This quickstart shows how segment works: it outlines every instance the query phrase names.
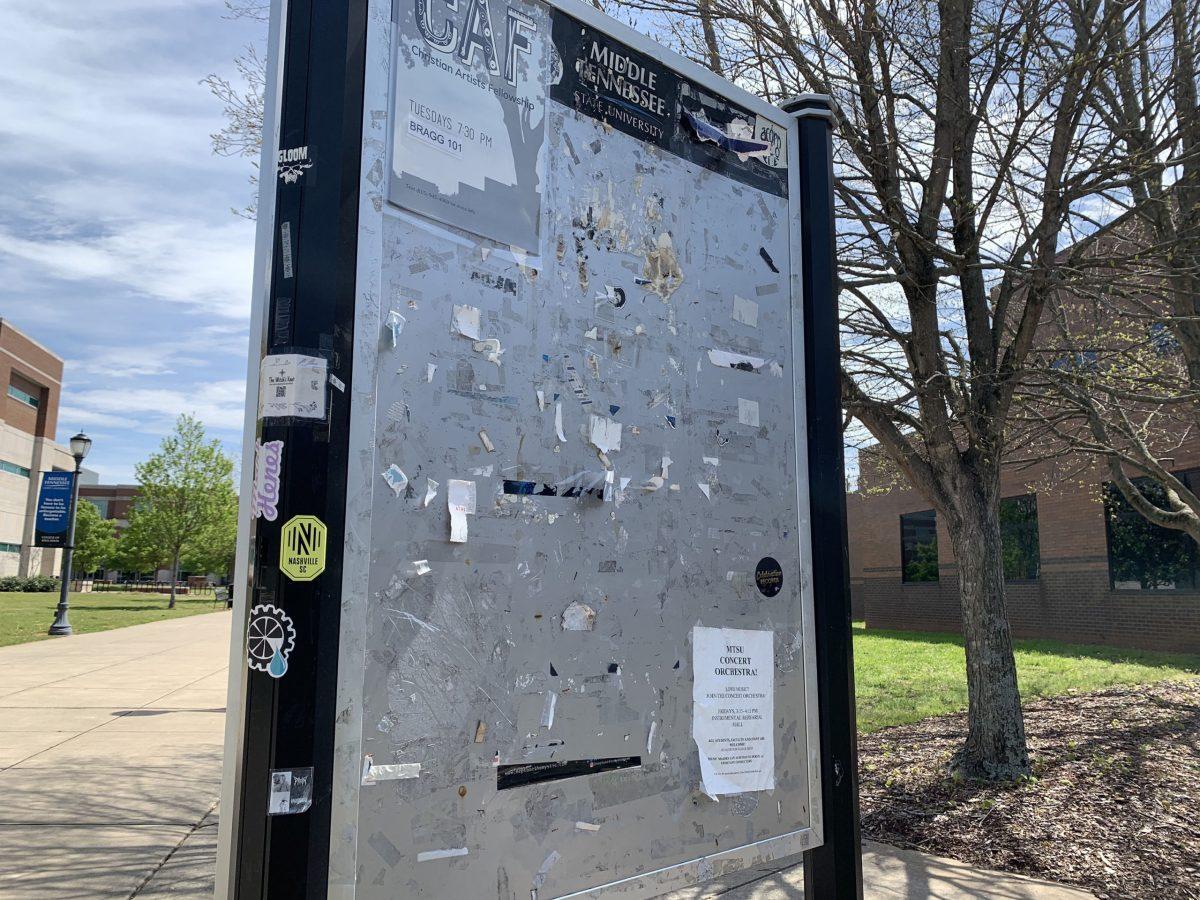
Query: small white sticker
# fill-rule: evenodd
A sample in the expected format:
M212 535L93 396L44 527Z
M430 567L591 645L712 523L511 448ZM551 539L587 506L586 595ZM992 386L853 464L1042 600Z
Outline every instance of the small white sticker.
M475 341L480 340L481 314L478 308L465 305L454 305L452 327L453 332Z
M451 542L464 543L468 540L468 525L466 516L476 514L476 486L474 481L451 479L448 482L448 507L451 519Z
M404 494L409 482L407 475L395 464L391 464L381 475L393 491L396 497L400 497Z
M753 427L759 427L760 423L759 414L759 405L757 401L738 398L738 423Z
M278 354L263 356L260 367L259 418L299 418L324 420L326 413L326 388L328 363L325 359L298 354Z

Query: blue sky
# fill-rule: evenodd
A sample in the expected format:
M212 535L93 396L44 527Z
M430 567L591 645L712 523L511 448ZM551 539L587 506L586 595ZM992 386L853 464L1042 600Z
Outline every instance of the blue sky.
M254 225L230 212L250 199L249 160L214 157L208 135L222 126L221 108L199 81L212 71L233 78L233 60L242 45L258 40L262 25L226 18L223 0L6 0L0 4L0 241L0 315L65 358L64 391L58 429L60 441L82 428L95 438L87 464L106 482L131 482L134 464L152 451L180 412L195 413L231 453L238 453L243 409Z

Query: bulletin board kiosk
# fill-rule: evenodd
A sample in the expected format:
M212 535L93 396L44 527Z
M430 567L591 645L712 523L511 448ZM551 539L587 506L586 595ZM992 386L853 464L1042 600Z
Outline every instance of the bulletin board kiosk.
M316 0L275 5L259 239L218 894L232 897L481 898L648 897L805 852L824 896L857 896L857 834L838 831L856 809L833 281L828 106L818 97L772 107L579 2L530 0Z

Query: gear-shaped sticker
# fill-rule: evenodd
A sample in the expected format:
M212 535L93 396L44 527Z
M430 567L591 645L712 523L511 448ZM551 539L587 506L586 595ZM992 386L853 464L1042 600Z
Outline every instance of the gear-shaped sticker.
M295 639L295 629L291 618L282 610L272 604L259 604L251 609L247 633L247 664L250 669L264 672L275 678L280 678L286 673L288 666L287 659L294 647Z

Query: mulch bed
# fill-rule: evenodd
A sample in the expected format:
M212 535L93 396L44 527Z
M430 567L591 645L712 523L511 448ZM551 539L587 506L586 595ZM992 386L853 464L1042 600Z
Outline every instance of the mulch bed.
M949 760L965 735L965 714L940 717L859 736L861 817L864 837L945 856L987 868L1005 870L1079 886L1106 900L1200 898L1200 680L1118 688L1034 701L1025 705L1025 721L1035 779L1002 786L953 780L948 773Z

